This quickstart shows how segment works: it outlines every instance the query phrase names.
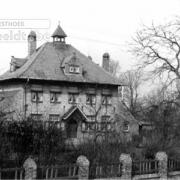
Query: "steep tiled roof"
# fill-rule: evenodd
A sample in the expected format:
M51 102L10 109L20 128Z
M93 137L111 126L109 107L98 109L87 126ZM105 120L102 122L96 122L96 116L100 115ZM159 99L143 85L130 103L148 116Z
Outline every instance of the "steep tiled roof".
M81 65L80 61L79 60L79 59L73 51L73 54L65 58L64 59L62 62L62 63L61 67L65 67L65 64L74 65Z
M48 80L61 81L72 82L95 83L102 84L117 85L121 84L115 78L111 76L111 74L107 72L102 68L80 52L72 46L68 44L60 43L47 42L37 49L37 51L26 61L22 67L13 72L7 72L1 76L0 77L0 81L19 78L20 79L24 79L29 78L27 79ZM79 63L81 64L83 71L82 75L73 75L75 74L69 75L65 74L62 67L63 61L70 58L68 57L72 57L73 53L75 53Z
M58 26L52 35L52 37L67 37L66 33L64 32L62 28L58 25Z

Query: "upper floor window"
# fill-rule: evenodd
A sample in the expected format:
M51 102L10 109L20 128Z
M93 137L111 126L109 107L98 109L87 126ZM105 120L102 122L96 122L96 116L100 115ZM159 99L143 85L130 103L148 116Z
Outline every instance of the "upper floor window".
M31 101L34 102L39 103L43 102L43 92L41 91L32 91L31 94Z
M105 105L111 105L112 103L112 96L110 95L102 95L102 104Z
M72 73L78 73L76 74L80 73L80 69L79 66L71 66L73 65L69 66L69 72Z
M60 103L61 101L61 93L59 92L50 92L50 102L53 103Z
M71 104L77 103L78 101L77 102L78 98L78 93L69 93L69 97L68 102Z
M96 95L94 94L87 94L86 97L86 104L88 104L92 105L96 104Z

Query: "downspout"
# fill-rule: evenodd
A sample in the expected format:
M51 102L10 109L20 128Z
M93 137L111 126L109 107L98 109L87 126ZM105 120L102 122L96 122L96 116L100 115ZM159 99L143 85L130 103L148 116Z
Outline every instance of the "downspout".
M29 82L29 78L27 78L27 80L24 86L24 119L26 119L27 109L27 103L26 105L27 99L26 97L27 93L27 89L26 89Z

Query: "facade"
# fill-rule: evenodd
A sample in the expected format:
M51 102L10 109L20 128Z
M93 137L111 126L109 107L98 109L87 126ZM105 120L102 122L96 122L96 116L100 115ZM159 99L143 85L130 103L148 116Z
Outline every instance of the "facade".
M28 37L28 56L25 58L18 58L12 57L10 65L10 70L1 76L0 77L0 94L1 110L7 111L10 119L19 119L31 117L38 122L41 121L48 125L55 123L66 132L67 138L80 141L78 140L94 136L94 132L99 132L101 135L106 132L110 132L114 130L116 125L114 115L119 112L118 104L120 103L120 99L118 95L118 89L122 86L108 71L110 58L108 53L104 53L102 60L102 67L94 63L91 58L87 57L65 41L67 36L59 25L52 36L54 42L48 42L37 48L36 33L32 31ZM137 133L138 129L138 124L132 116L129 121L125 116L124 119L120 119L123 123L124 132L128 133L130 131L129 127L133 123L133 132Z

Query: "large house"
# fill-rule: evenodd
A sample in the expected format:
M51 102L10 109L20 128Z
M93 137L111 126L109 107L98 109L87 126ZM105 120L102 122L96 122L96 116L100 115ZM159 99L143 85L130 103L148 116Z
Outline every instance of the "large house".
M9 119L19 119L31 117L38 122L41 121L48 125L55 122L65 131L67 138L77 140L93 136L95 131L101 134L108 132L108 133L116 129L127 135L130 134L137 133L138 129L138 123L125 109L124 104L118 105L121 103L118 91L122 85L108 72L109 70L110 57L108 53L103 54L102 63L102 67L93 62L91 58L84 55L72 46L66 43L66 38L67 36L59 25L52 36L53 41L44 43L43 45L37 48L36 33L32 30L28 36L28 54L26 58L18 58L12 57L10 65L10 70L0 76L0 107L2 111L7 111L8 113ZM120 125L117 127L117 120ZM119 116L115 117L119 112Z

